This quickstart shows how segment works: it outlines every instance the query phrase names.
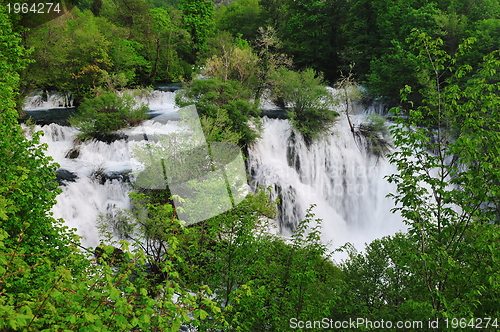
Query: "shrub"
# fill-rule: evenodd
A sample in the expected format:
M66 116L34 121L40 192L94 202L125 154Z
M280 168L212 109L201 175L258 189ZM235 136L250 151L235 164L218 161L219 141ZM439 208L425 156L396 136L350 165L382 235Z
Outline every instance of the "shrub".
M83 138L87 138L110 134L112 132L121 129L130 125L137 125L147 118L147 113L148 109L146 105L137 105L136 101L130 96L126 95L120 96L114 93L105 93L92 99L87 99L78 107L79 113L69 119L70 124L82 131Z
M375 113L371 113L367 118L367 123L361 124L356 128L355 133L358 138L364 137L366 144L365 143L366 150L377 158L383 157L389 152L392 145L390 141L390 136L388 128L383 117Z
M274 98L282 98L285 103L293 108L287 112L291 123L305 138L309 142L318 137L332 125L338 115L336 111L331 110L335 102L331 93L323 83L322 77L313 70L309 69L299 72L292 71L282 68L275 73L274 80Z
M252 91L244 86L241 82L229 80L223 81L217 78L211 78L202 80L195 80L183 91L177 94L176 99L177 106L183 107L194 104L202 118L209 119L208 122L218 122L221 127L227 131L226 137L239 137L239 145L244 146L254 141L259 136L259 121L256 120L259 114L259 111L254 103L250 101L252 95ZM209 125L204 128L206 135L211 128ZM209 135L209 139L222 139L221 137L217 138L213 135ZM206 119L203 123L207 125Z

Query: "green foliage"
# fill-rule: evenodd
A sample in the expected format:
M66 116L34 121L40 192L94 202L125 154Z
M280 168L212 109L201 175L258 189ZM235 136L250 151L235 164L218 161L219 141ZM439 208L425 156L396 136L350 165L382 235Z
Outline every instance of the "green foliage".
M215 23L215 14L214 5L211 1L205 0L181 0L180 8L183 12L183 17L184 25L190 34L195 46L194 51L196 52L204 50L206 46L205 44L209 37L214 33Z
M147 30L148 22L144 18L149 16L148 13L151 5L145 0L103 0L102 6L99 15L106 18L118 26L129 29L134 35L144 34Z
M292 125L309 141L319 136L330 127L339 114L331 109L335 102L331 93L323 83L321 76L316 74L314 70L310 69L300 72L296 72L281 68L276 71L274 78L274 95L283 99L286 105L290 105L293 108L287 112Z
M372 320L389 320L393 321L410 319L425 321L436 315L428 296L428 290L423 279L417 272L422 264L417 260L418 245L413 239L405 234L396 234L396 235L376 240L366 246L365 253L358 253L353 248L348 249L349 259L341 265L345 283L341 292L343 316L356 317L360 316L368 317Z
M266 191L260 191L252 195L234 209L195 226L190 236L181 241L186 253L186 266L185 275L190 276L192 285L208 284L214 290L215 300L223 306L232 308L225 314L230 326L229 331L243 330L252 331L270 328L277 331L288 331L290 317L305 319L319 319L329 315L332 302L336 297L333 289L340 276L340 272L328 259L327 249L321 242L319 235L320 221L314 220L310 210L304 221L299 224L290 242L269 234L268 230L270 226L264 217L274 217L276 205L267 203Z
M128 250L126 243L122 243L123 256L121 265L117 266L114 258L109 258L116 248L104 247L100 258L93 262L75 248L79 240L51 217L49 211L59 190L54 190L55 167L43 153L44 146L40 147L37 132L30 141L22 135L22 131L16 120L15 99L19 82L19 72L26 63L20 59L26 52L20 45L20 37L13 32L4 7L0 7L0 73L0 95L3 101L0 105L0 221L0 329L9 331L74 330L97 331L138 330L178 330L181 324L199 325L199 321L210 315L215 325L224 326L224 320L220 316L221 309L203 294L210 291L204 287L199 293L191 293L182 288L180 279L172 264L163 264L161 271L167 276L155 289L154 296L148 294L144 270L145 260L142 253L131 254ZM176 219L163 220L165 233L171 235L167 239L168 249L166 253L169 262L177 262L179 258L174 234L181 226ZM107 94L102 100L119 100Z
M27 35L26 45L34 49L32 56L33 62L23 74L23 88L28 92L34 89L56 88L64 92L72 93L77 101L92 95L93 90L100 85L103 75L110 71L112 64L108 53L110 43L99 29L100 21L90 15L75 9L72 13L51 21L35 29Z
M337 298L336 291L341 282L341 272L329 260L329 255L320 238L321 220L314 220L311 210L299 225L289 241L269 233L269 219L276 216L276 203L269 200L267 191L260 189L256 193L248 195L245 200L232 209L219 215L187 227L169 226L175 218L176 212L171 205L152 203L148 195L134 194L134 209L113 217L109 216L102 220L102 230L130 239L149 253L150 265L160 267L167 265L179 272L178 277L190 291L199 294L208 286L213 290L212 299L217 305L225 308L222 316L210 315L199 325L202 329L220 326L222 322L228 321L223 330L259 330L270 328L279 331L289 330L289 318L296 317L303 319L320 319L330 314ZM150 275L148 290L155 286L166 274L154 278ZM164 253L170 253L174 249L182 255L174 259ZM200 318L206 314L200 313Z
M434 17L440 13L430 1L416 1L412 2L402 1L385 1L373 2L362 0L357 2L351 7L347 34L349 38L348 47L345 57L351 63L355 64L357 77L361 80L366 81L367 85L376 95L388 98L392 104L399 102L399 91L406 83L416 87L416 79L413 72L415 66L414 57L404 42L413 27L429 33L438 32L438 25Z
M243 146L253 141L258 136L258 132L254 129L258 124L251 125L252 118L260 115L255 104L249 101L252 95L252 91L247 88L240 82L231 80L223 81L217 78L210 78L201 80L194 80L189 87L177 94L176 99L176 104L181 107L195 104L200 116L211 118L209 121L221 121L224 119L224 126L234 133L229 136L236 135L240 137L239 144ZM227 116L221 117L224 112ZM209 129L208 127L203 129Z
M141 163L141 172L135 176L135 186L140 189L165 191L174 197L179 196L173 202L176 207L177 216L189 225L210 218L234 207L244 199L248 190L245 167L241 150L236 144L227 142L207 142L195 106L191 105L179 110L181 117L179 130L167 136L156 137L152 143L139 143L133 152L134 158ZM212 133L222 133L218 130ZM224 136L229 132L223 131Z
M344 27L350 2L343 0L328 0L324 1L312 0L303 1L283 0L261 0L260 4L264 10L267 17L266 25L272 27L283 42L285 52L294 59L295 63L299 69L312 68L319 72L323 72L327 80L333 83L339 76L339 71L343 65L340 60L341 51L344 47L346 32Z
M234 35L214 33L214 4L208 1L168 0L84 1L80 9L28 31L10 23L17 16L5 14L5 6L0 8L0 226L0 330L179 330L181 323L204 330L290 330L289 319L320 320L326 316L339 319L365 317L375 320L424 320L448 317L498 317L500 305L498 215L500 209L499 174L500 119L498 43L500 32L498 0L389 1L345 0L238 0L217 10L217 27ZM129 85L190 78L194 66L208 57L205 68L208 79L194 81L178 96L177 105L197 104L206 140L247 144L258 136L250 120L260 114L256 106L264 89L274 87L274 95L293 107L289 113L292 123L309 141L327 128L336 117L328 91L314 69L294 72L281 68L290 65L291 54L299 68L309 67L323 71L329 80L337 77L345 63L353 63L356 75L376 94L392 98L403 88L403 109L392 132L397 150L390 157L400 171L388 178L397 185L396 209L408 225L409 232L373 241L362 254L349 250L349 259L338 269L330 261L310 211L289 241L270 234L267 219L275 216L275 202L269 202L265 191L257 191L231 210L187 228L177 220L178 213L167 190L144 190L134 196L134 209L102 219L102 230L129 240L144 252L130 253L123 242L119 260L115 248L103 245L101 258L91 259L74 248L77 238L49 215L58 191L53 183L55 167L44 154L37 132L23 138L14 110L20 78L23 95L35 89L57 89L72 93L76 100ZM94 99L86 99L74 121L88 136L105 133L143 120L145 108L135 106L131 98L105 93ZM385 130L382 119L374 116L356 130L378 151ZM253 50L243 38L255 39ZM23 41L31 53L20 46Z
M122 74L126 77L126 82L131 84L138 83L137 79L138 79L137 75L141 68L147 68L150 64L140 53L142 46L136 41L117 38L110 47L110 52L109 50L110 57L114 65L114 71Z
M17 113L14 107L19 85L19 73L29 62L21 59L28 53L20 44L20 36L14 33L4 7L0 11L0 55L0 97L2 101L0 108L0 228L2 235L2 244L9 255L2 258L2 267L5 274L14 272L8 283L2 284L0 292L18 291L22 293L36 295L36 287L45 282L44 277L51 269L46 266L35 264L43 257L49 257L52 261L63 265L73 237L67 230L61 226L61 221L54 220L48 212L54 203L58 191L54 182L56 165L51 163L51 158L44 155L45 146L39 144L40 132L34 133L30 139L25 138L21 128L17 123ZM23 264L32 267L19 274L13 270L7 272L5 266L10 261L17 260L19 257L25 257Z
M214 116L210 116L202 115L201 120L201 125L207 142L226 142L236 144L238 144L242 139L243 134L236 131L232 131L230 127L227 124L231 121L228 114L227 110L222 108L218 108Z
M176 7L179 5L180 1L181 0L147 0L155 7L167 7L172 6Z
M71 251L66 257L67 262L84 264L83 274L54 262L46 257L39 257L39 261L33 265L26 264L23 255L5 247L4 243L0 241L1 258L0 285L2 292L0 296L0 328L12 330L37 331L48 329L73 330L108 331L135 329L149 330L153 327L159 330L178 330L181 324L196 326L210 314L213 325L224 326L224 320L220 315L221 309L216 306L214 302L205 297L204 292L210 292L206 287L197 294L188 292L181 286L182 282L172 264L164 264L160 272L166 277L160 282L156 283L152 292L146 269L145 256L139 252L134 254L130 253L126 242L121 243L121 258L119 263L113 253L118 249L111 246L101 246L102 254L93 261L76 250ZM46 268L43 284L31 284L33 294L25 293L16 288L8 290L14 276L24 276L37 266L42 266ZM179 259L175 236L170 236L167 241L169 248L165 255L170 263ZM171 223L165 228L168 234L173 234L181 226L170 219ZM0 239L6 237L2 229Z
M266 15L258 0L237 0L232 2L228 5L219 7L216 13L216 26L218 30L229 31L234 36L240 36L244 39L250 41L256 38L259 27L265 26Z
M178 238L188 234L189 230L181 225L181 223L177 218L177 214L175 209L171 204L157 203L148 195L136 193L130 193L133 209L129 210L122 210L115 214L102 215L98 221L98 225L99 233L107 238L110 243L113 237L129 241L134 245L132 246L139 248L144 252L149 272L143 271L140 274L145 276L144 285L150 293L156 294L156 289L168 276L166 269L171 269L174 264L178 264L182 259L176 256Z
M498 238L498 188L499 180L497 147L499 143L500 121L498 110L500 85L496 76L500 63L497 51L485 57L475 68L462 62L471 46L472 40L463 41L456 55L447 54L442 40L430 38L426 33L414 30L410 39L419 65L416 74L422 87L423 104L413 109L401 110L391 131L396 148L389 160L398 167L398 173L388 176L388 180L397 185L397 193L388 195L396 200L396 210L409 227L407 233L383 238L368 244L363 254L348 248L349 258L341 267L345 277L340 293L343 302L338 303L342 309L341 316L355 317L364 316L374 320L418 320L441 319L440 326L444 324L443 318L462 317L467 320L478 315L497 317L499 311L497 274L491 269L497 269L500 248ZM407 86L402 92L403 100L413 91Z
M149 8L149 4L140 0L127 0L112 2L103 0L98 17L88 10L82 12L76 8L66 15L50 21L45 24L24 32L26 46L34 49L31 58L37 61L23 72L22 89L24 96L36 89L60 90L72 94L77 105L85 98L92 96L98 89L109 88L109 77L125 77L124 84L128 86L137 84L146 85L159 81L178 81L191 77L192 67L196 60L192 50L193 45L189 34L182 26L182 11L172 8Z
M241 41L246 39L255 49L261 59L262 71L259 75L261 82L266 83L269 56L262 52L260 27L270 27L281 42L280 53L292 58L299 69L311 68L324 74L332 85L349 64L354 64L354 74L375 96L382 96L395 105L399 100L398 92L406 83L419 90L417 77L413 73L416 58L405 42L413 27L443 40L445 50L451 54L455 52L461 40L470 37L478 38L477 46L464 62L480 62L484 55L498 48L497 20L500 7L496 0L451 1L447 0L390 1L348 0L242 0L217 2L217 10L215 14L214 1L202 0L150 0L86 0L70 13L23 33L26 46L35 48L32 57L37 60L37 65L32 65L23 74L23 96L35 89L53 89L73 93L78 104L85 97L91 96L95 88L106 86L101 79L106 76L126 75L128 85L147 85L157 82L189 80L197 67L215 53L210 50L209 40L221 32L227 32ZM420 102L415 94L413 102ZM259 98L263 88L256 93Z
M365 142L367 151L373 155L378 158L383 157L390 152L391 145L390 140L389 130L386 124L385 118L375 113L371 113L367 118L367 122L359 125L355 133L364 137Z
M92 99L86 99L78 108L79 112L69 119L71 125L79 129L85 138L108 134L114 131L121 129L129 125L136 125L146 119L148 108L144 105L137 106L135 100L131 96L126 94L119 96L114 93L105 93Z
M495 254L499 248L495 239L496 227L493 223L498 217L497 198L499 178L498 165L500 161L496 152L500 137L499 98L498 92L500 88L496 75L500 62L496 53L489 55L477 66L466 85L462 79L473 70L472 66L460 64L459 57L465 54L471 42L467 41L460 45L457 55L451 56L442 50L443 41L432 39L422 32L414 31L411 39L422 64L417 75L427 88L420 91L424 96L425 105L408 111L408 117L398 118L398 126L393 127L392 132L398 150L391 155L390 160L398 166L399 173L388 177L389 181L397 184L397 194L390 194L398 204L397 209L409 226L408 236L417 245L413 259L421 263L411 271L421 278L427 287L426 298L437 316L460 314L471 316L478 314L496 314L496 309L490 305L485 313L483 303L491 301L489 296L479 295L486 288L489 294L497 294L496 286L487 280L489 276L483 274L488 267L496 264ZM470 258L477 254L483 255L479 265ZM411 90L408 86L403 93L403 97ZM461 288L466 284L469 291ZM441 77L450 77L442 82ZM464 297L464 302L456 300Z
M30 141L25 138L16 120L15 96L19 80L18 72L24 64L20 59L26 52L19 46L20 38L14 33L5 12L5 7L0 7L0 47L2 56L0 60L0 95L3 99L0 115L1 162L0 191L0 329L22 331L61 330L110 331L137 329L142 330L179 330L181 324L197 325L210 314L213 325L224 326L224 319L218 314L222 311L214 302L204 296L209 290L204 288L198 293L187 292L181 285L181 281L172 263L179 260L175 234L181 229L179 221L174 218L164 219L170 215L160 214L166 207L152 211L162 222L167 249L164 253L169 263L162 264L161 271L166 277L155 286L153 294L148 293L149 282L145 276L145 257L142 253L131 254L128 250L126 243L122 243L123 255L120 266L112 256L116 248L104 247L100 258L93 262L75 248L78 240L49 215L49 211L59 190L54 190L55 167L43 153L43 148L38 145L39 133L35 133ZM113 95L103 95L101 99L89 101L84 107L99 106L112 110L117 106L123 106L122 111L131 110L131 98L119 98Z
M499 289L493 269L497 267L497 260L493 257L498 254L498 225L479 223L471 223L463 233L459 244L453 249L429 244L436 238L427 237L424 245L421 240L422 234L399 234L374 241L367 246L364 253L358 253L351 249L349 259L342 264L345 284L340 294L343 301L337 304L345 311L340 315L355 317L359 315L376 320L406 320L409 316L413 320L423 320L461 316L465 318L474 317L479 314L495 316L498 312L498 295ZM430 286L436 285L436 290Z
M190 35L183 25L181 11L172 7L159 7L151 8L147 1L134 0L124 0L115 2L105 1L101 16L110 21L115 30L117 25L126 32L125 36L117 36L109 35L108 39L113 43L112 53L115 64L114 70L119 71L123 70L128 75L135 74L135 78L129 82L145 85L160 81L177 81L191 77L192 67L196 59L192 51L193 46ZM127 40L119 42L116 46L118 37Z
M406 84L411 85L416 87L416 92L420 88L418 80L412 72L416 65L415 56L401 44L394 42L394 45L385 53L370 62L370 73L366 75L367 82L367 86L370 92L376 96L382 96L390 106L394 106L399 98L399 90ZM409 96L409 100L419 103L419 99L415 96Z
M237 81L245 87L252 90L255 89L257 83L256 80L260 62L259 58L253 51L251 47L241 39L234 39L224 34L220 34L217 39L212 41L215 54L206 61L204 75L216 78L223 82L230 81Z
M488 0L472 1L379 1L375 2L363 0L353 1L349 10L348 23L346 27L347 40L344 56L349 62L356 64L356 76L361 80L378 96L388 97L395 105L399 100L398 92L407 84L413 87L417 92L420 88L414 69L417 64L415 55L405 42L412 29L416 28L434 38L441 38L444 44L442 48L451 55L458 51L458 46L463 38L474 37L483 40L473 52L476 56L463 59L464 63L477 63L482 61L482 57L499 48L498 39L492 41L491 36L495 34L494 26L485 27L494 21L500 8L499 4ZM416 95L408 97L414 102L421 102Z
M114 248L106 248L97 265L75 248L76 238L51 217L49 211L59 190L54 190L55 167L44 154L38 143L39 134L34 134L31 141L22 136L21 127L17 124L14 98L19 78L18 72L24 63L19 60L24 51L19 45L20 39L12 30L5 13L5 7L0 7L0 31L1 47L0 70L3 74L0 79L0 94L2 98L0 117L1 162L0 191L0 329L12 331L70 330L109 331L137 329L148 330L153 326L161 330L178 330L181 323L197 324L197 319L189 318L189 313L201 310L214 316L221 311L200 294L187 293L180 286L180 282L171 266L164 266L164 272L170 277L157 288L158 297L149 296L138 277L133 284L131 276L143 273L144 257L139 253L133 256L123 244L124 264L118 268L105 264L106 256L111 254ZM176 261L176 250L171 250L169 258ZM200 308L199 300L203 300L203 309Z
M155 8L150 11L151 19L151 24L145 49L151 64L151 69L148 75L149 81L181 81L186 78L190 78L192 69L190 63L194 63L196 60L191 53L193 45L188 31L182 27L182 16L180 11L169 8Z
M344 24L345 24L348 1L338 0L328 0L324 1L316 0L291 1L287 1L287 18L283 28L283 33L282 37L287 53L293 57L296 65L301 69L310 68L323 73L328 80L332 82L339 77L339 71L342 65L339 52L345 42Z

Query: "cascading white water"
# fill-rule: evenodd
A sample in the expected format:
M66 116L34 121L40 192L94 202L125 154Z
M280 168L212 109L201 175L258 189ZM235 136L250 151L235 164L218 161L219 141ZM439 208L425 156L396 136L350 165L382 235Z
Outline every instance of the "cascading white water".
M66 157L67 153L74 148L75 135L79 132L76 129L55 124L51 124L42 127L36 126L35 130L40 130L45 133L40 142L48 144L48 153L61 168L77 176L75 182L65 181L65 185L61 186L62 192L57 198L57 203L52 210L54 217L63 219L68 227L77 229L76 233L82 237L82 245L92 247L99 245L99 237L96 225L96 221L99 215L110 212L114 209L129 208L129 200L127 195L128 185L117 179L109 180L101 184L98 172L122 172L130 169L129 153L125 140L120 140L107 144L103 142L95 141L84 142L76 145L79 152L78 157L71 159Z
M73 100L70 95L66 94L54 93L50 93L47 91L31 93L26 99L24 110L51 109L58 108L73 107Z
M258 142L249 148L248 167L254 186L271 186L274 197L281 199L279 222L280 230L287 236L296 223L303 218L306 210L312 204L318 205L313 210L317 218L323 219L323 239L325 243L333 240L332 249L350 241L361 251L364 247L364 243L405 228L398 216L391 213L393 202L384 196L396 189L387 183L384 176L394 172L395 168L385 160L372 157L355 141L344 117L342 116L328 135L307 147L301 136L292 130L287 120L263 118L263 132ZM53 209L54 217L63 218L69 227L76 228L84 246L95 246L100 243L95 221L100 214L109 213L116 209L128 208L130 204L128 196L129 185L117 179L100 180L98 173L122 173L132 170L129 147L131 143L120 139L109 144L97 141L75 142L76 129L55 124L37 127L45 132L42 142L49 144L48 152L62 168L73 173L78 177L75 182L66 182ZM175 116L174 93L155 91L148 95L137 97L138 101L148 103L153 113ZM138 127L128 129L124 132L136 140L145 134L165 134L177 128L174 121L163 123L148 120ZM80 152L75 158L69 159L66 154L75 147ZM353 118L361 122L361 115Z
M129 145L126 139L117 140L109 143L94 140L82 142L76 139L77 129L53 123L49 125L35 127L35 131L44 131L41 141L49 146L47 152L61 168L77 176L74 182L70 181L64 181L65 185L61 186L62 192L57 198L57 203L52 210L54 217L63 219L68 227L77 229L76 233L82 237L82 245L88 247L96 247L100 241L96 223L99 216L120 209L130 208L130 201L128 195L131 187L118 176L114 179L112 174L123 174L122 179L132 169ZM145 96L136 98L137 101L149 104L149 108L156 114L169 114L175 112L176 108L174 104L175 93L154 91ZM138 127L125 130L124 135L139 135L169 132L176 126L171 124L161 124L148 120ZM30 103L25 107L25 111L37 110L48 105L34 105ZM69 158L69 151L76 151L75 157ZM56 100L57 96L49 96L47 100Z
M330 241L332 250L350 241L358 250L364 249L364 244L374 239L405 229L400 217L389 212L394 205L391 199L384 197L391 192L395 192L395 188L383 178L397 170L385 160L370 156L360 142L354 139L344 115L324 138L314 141L308 148L301 135L294 131L287 120L263 118L264 130L258 142L249 149L248 166L254 186L271 187L273 198L280 198L279 213L279 226L282 233L289 234L296 224L304 218L306 210L312 203L317 206L312 210L316 217L322 219L323 232L322 237L326 244ZM362 121L362 115L353 117L355 121ZM335 258L346 258L344 254Z

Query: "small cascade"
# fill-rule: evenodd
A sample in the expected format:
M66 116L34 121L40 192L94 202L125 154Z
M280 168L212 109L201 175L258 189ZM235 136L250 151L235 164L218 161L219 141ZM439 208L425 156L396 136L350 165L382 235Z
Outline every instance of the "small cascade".
M54 123L41 126L36 124L33 131L42 131L43 135L40 139L40 143L46 143L48 147L47 152L59 166L58 179L62 192L57 198L57 203L52 209L55 218L62 218L68 227L77 229L76 233L82 237L82 246L95 246L99 244L99 236L96 223L99 216L103 214L112 213L117 210L130 208L130 200L128 196L130 189L129 182L132 165L129 141L125 138L135 136L143 138L146 132L151 136L168 133L177 128L174 121L163 124L153 120L147 120L141 126L122 130L123 138L108 143L96 140L82 141L77 138L78 130L74 128ZM152 91L145 97L136 97L137 101L149 104L149 108L157 114L168 114L177 112L174 104L175 92ZM25 110L29 111L36 107L51 107L56 104L41 103L37 104L34 96ZM25 132L28 136L31 130L24 125ZM48 100L56 100L56 98L49 95ZM42 113L49 110L37 109Z
M85 142L80 145L80 152L79 159L109 171L113 171L130 170L130 158L127 140L123 139L117 140L109 144L101 141L93 140Z
M164 91L154 90L152 91L148 91L134 97L134 99L140 104L147 104L150 110L150 114L154 116L160 115L171 114L175 114L177 109L175 105L175 99L176 91Z
M63 192L57 196L57 203L52 210L54 218L62 218L67 226L71 228L75 228L78 235L82 237L81 241L83 246L88 247L96 247L99 243L99 236L96 224L99 215L113 212L119 209L125 209L130 208L130 202L128 196L129 186L118 180L113 180L100 184L97 180L86 177L81 177L76 182L72 182L62 187Z
M127 172L131 169L127 144L125 140L118 140L108 144L95 140L80 142L75 136L80 132L74 128L53 124L42 126L36 126L35 130L45 132L41 139L41 143L46 143L48 147L47 154L53 157L55 162L59 164L60 168L58 173L62 173L72 180L61 180L62 193L58 195L56 204L52 209L55 218L62 218L68 227L77 229L76 233L82 237L82 243L85 247L99 245L99 238L96 226L97 217L101 214L110 213L117 209L124 209L131 205L128 197L129 185L118 179L110 179L115 172ZM77 148L79 152L75 158L69 158L68 152ZM109 174L106 178L96 175L100 173Z
M34 131L40 131L40 130L44 132L43 140L47 143L52 142L56 142L67 141L69 138L74 136L78 132L76 129L69 127L62 126L53 123L45 126L36 126Z
M303 220L307 208L312 204L316 205L312 212L323 221L323 238L325 242L333 241L333 247L338 247L348 242L353 243L358 250L363 250L365 242L405 229L399 216L393 214L389 211L394 207L392 200L384 196L396 189L383 178L396 170L385 160L369 156L364 146L360 146L359 140L355 140L345 119L340 117L334 128L322 138L307 146L300 134L294 131L287 120L263 118L264 128L261 139L249 149L248 165L253 186L271 187L273 197L279 199L279 226L282 233L289 234L299 221ZM355 115L353 121L361 122L363 116Z
M46 143L48 147L48 155L52 156L56 163L63 163L66 161L65 158L66 153L73 147L73 142L76 137L76 135L79 131L76 129L71 127L63 126L53 123L43 126L36 125L34 131L41 131L44 133L40 140L41 143Z
M26 99L25 104L23 108L25 110L38 110L60 108L68 108L73 107L73 100L71 94L59 93L49 93L49 91L38 91L29 95Z

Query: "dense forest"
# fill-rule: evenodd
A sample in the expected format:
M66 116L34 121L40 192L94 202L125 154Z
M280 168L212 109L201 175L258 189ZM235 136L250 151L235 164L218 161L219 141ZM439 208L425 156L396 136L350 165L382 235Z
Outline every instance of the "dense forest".
M1 0L0 17L0 329L7 331L197 331L382 330L498 330L500 311L500 234L498 226L500 210L500 1L496 0L245 0L223 1L193 0L86 0L61 2L61 12L33 21L38 14L22 7L8 6L9 1ZM287 108L289 122L311 143L338 118L327 85L346 91L353 86L363 86L361 102L382 101L391 111L393 148L384 156L399 169L386 179L397 186L397 191L390 194L409 231L372 241L361 254L348 244L339 249L348 253L348 260L334 264L330 250L320 239L321 221L315 219L313 206L289 239L267 232L276 214L277 202L270 199L266 188L258 188L233 209L186 228L172 202L179 199L166 190L135 190L130 194L133 207L114 218L100 219L103 235L111 228L120 231L128 241L104 244L94 250L82 248L77 235L49 213L60 190L54 182L57 166L45 155L39 132L27 136L18 122L25 98L35 91L57 91L70 96L79 112L69 122L81 131L80 139L90 139L145 120L147 110L137 106L131 97L118 93L130 89L147 89L170 82L183 82L183 89L177 95L177 106L196 104L207 142L231 142L245 149L259 137L259 101L266 97ZM374 125L365 135L368 140L381 129Z
M45 25L27 29L22 25L27 21L11 14L15 31L21 35L23 47L32 48L29 58L34 60L22 74L21 81L22 97L35 89L54 89L73 94L78 100L89 96L98 87L107 89L167 82L190 81L199 68L205 67L208 60L214 57L220 58L238 49L246 52L240 55L249 71L268 70L270 60L279 54L285 55L293 60L293 68L299 70L310 68L322 73L327 82L333 84L340 78L352 72L356 80L368 88L374 96L390 98L394 103L400 102L399 91L406 84L414 86L420 84L414 72L417 63L407 39L413 28L443 41L443 50L451 54L457 52L460 42L467 38L475 38L474 46L465 59L469 63L479 63L483 56L497 49L499 8L497 1L365 1L329 0L325 1L255 0L217 2L217 7L208 1L138 1L74 0L78 7ZM260 57L259 69L253 61L252 55Z

